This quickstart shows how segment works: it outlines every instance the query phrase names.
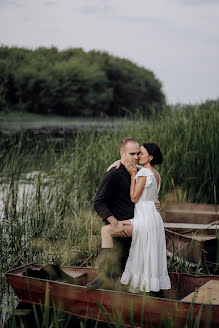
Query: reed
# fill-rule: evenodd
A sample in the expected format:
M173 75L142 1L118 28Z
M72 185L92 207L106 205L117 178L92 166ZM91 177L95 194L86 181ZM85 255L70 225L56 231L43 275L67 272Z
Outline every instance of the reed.
M208 106L192 106L180 109L166 108L160 116L153 114L149 120L140 113L126 118L128 123L122 127L108 130L103 128L97 131L91 129L82 133L78 132L73 138L62 145L57 153L57 143L43 138L39 140L29 140L25 135L17 136L3 136L0 140L1 151L0 156L0 167L1 171L0 180L1 207L0 230L0 281L4 290L5 282L3 272L10 268L30 262L36 262L43 263L54 262L64 265L94 265L97 249L100 244L100 230L102 223L93 209L92 200L102 176L110 163L119 158L119 141L126 136L133 136L141 143L145 141L154 141L159 144L164 156L164 162L159 169L162 179L162 187L160 193L160 200L164 202L166 197L172 193L177 201L181 197L184 201L217 203L218 199L217 190L219 183L219 159L218 155L219 145L218 131L219 121L219 103ZM185 262L172 263L169 266L183 270L188 270ZM201 273L200 265L197 271Z

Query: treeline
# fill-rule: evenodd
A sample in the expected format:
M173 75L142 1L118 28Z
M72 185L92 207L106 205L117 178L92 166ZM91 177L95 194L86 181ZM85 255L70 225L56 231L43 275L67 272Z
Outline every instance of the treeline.
M149 113L152 104L159 110L165 101L161 83L152 72L136 65L130 61L113 56L105 52L93 51L86 52L81 49L69 49L61 51L54 47L50 48L40 48L33 50L23 48L9 47L2 46L0 49L0 110L11 110L26 111L34 113L50 113L62 115L81 116L99 116L103 113L112 116L122 116L127 111L134 112L137 108L141 108Z

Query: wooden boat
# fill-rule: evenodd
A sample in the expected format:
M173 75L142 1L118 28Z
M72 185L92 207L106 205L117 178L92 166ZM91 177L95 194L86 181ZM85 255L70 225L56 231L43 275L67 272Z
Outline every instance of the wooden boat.
M77 267L61 267L64 272L73 277L78 277L78 284L73 284L30 277L26 277L22 275L26 268L31 268L35 270L40 270L41 265L31 265L16 268L5 273L8 281L21 302L31 303L43 305L45 304L46 291L48 290L50 297L50 306L60 307L62 311L84 318L88 318L104 322L118 323L125 326L146 327L157 326L162 327L168 321L172 323L171 327L182 328L189 319L192 327L200 320L199 327L219 327L219 276L193 276L185 274L179 275L175 273L170 274L172 289L164 292L164 298L154 297L142 294L133 294L120 290L110 290L104 289L90 290L85 287L87 283L95 278L99 271L96 269ZM199 287L200 296L194 291ZM87 273L86 279L81 275Z
M217 260L217 250L219 255L218 241L219 239L219 212L218 214L219 205L184 203L174 204L168 205L161 209L161 213L164 223L166 237L167 249L170 254L174 254L196 264L202 259L206 262L213 263L218 262L219 258Z

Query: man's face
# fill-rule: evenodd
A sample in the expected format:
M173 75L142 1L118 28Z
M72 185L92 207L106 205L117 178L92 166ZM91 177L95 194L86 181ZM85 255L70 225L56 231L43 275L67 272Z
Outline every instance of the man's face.
M138 160L138 156L140 149L139 144L134 142L128 142L124 147L124 148L121 152L121 160L124 165L125 160L126 161L132 165L134 166L136 165Z

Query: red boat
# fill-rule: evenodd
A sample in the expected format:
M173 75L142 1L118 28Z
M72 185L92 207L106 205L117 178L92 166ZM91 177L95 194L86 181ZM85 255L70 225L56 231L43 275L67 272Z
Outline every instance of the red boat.
M76 267L62 267L63 271L70 276L77 279L77 284L71 284L62 282L23 276L23 272L27 272L27 268L37 270L41 270L42 266L33 264L25 267L23 266L6 272L6 278L21 302L24 302L44 305L45 301L46 291L49 290L50 300L50 305L60 308L64 312L84 318L88 318L104 322L119 323L124 326L147 327L163 327L168 321L172 323L171 327L184 327L186 323L190 322L190 327L194 327L196 322L197 327L219 327L219 276L195 276L184 274L179 275L175 273L170 274L172 289L164 292L164 298L154 297L147 294L133 294L123 291L121 286L120 290L109 290L105 289L89 290L86 287L87 282L93 280L97 275L99 271L96 269Z

